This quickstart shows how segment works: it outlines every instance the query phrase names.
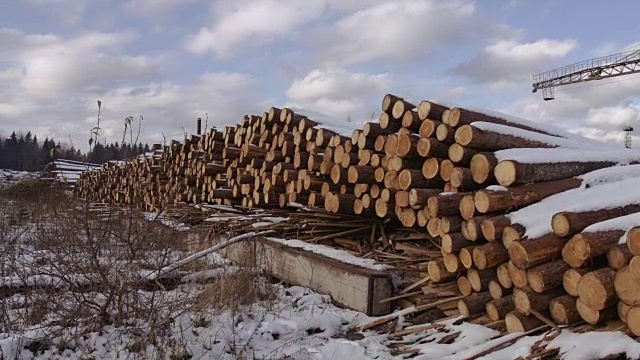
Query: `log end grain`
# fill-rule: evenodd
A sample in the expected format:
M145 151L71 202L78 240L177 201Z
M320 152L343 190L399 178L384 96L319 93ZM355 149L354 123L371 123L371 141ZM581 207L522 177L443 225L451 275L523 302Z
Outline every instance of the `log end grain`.
M566 217L564 213L558 213L553 215L551 222L552 222L552 228L554 233L558 236L563 237L568 236L571 228L570 222L568 218Z
M517 181L517 167L515 162L508 160L500 161L496 166L494 170L494 174L497 181L500 185L505 186L509 186L513 184Z

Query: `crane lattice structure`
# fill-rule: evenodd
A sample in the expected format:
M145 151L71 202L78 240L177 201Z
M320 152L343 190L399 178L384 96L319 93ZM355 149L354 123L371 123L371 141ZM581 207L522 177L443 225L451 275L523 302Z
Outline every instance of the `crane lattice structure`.
M624 143L625 147L630 149L632 146L632 132L634 131L633 127L629 125L625 125L623 128L624 133L625 131Z
M573 84L595 80L599 80L618 76L631 74L640 72L640 49L637 49L612 55L601 57L580 62L542 73L533 76L533 93L542 90L544 101L554 100L554 88L558 86Z

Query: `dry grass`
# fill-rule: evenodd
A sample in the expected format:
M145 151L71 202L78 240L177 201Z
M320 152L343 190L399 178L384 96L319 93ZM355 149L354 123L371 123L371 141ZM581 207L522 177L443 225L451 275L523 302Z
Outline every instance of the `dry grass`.
M170 291L180 284L179 278L184 274L207 269L210 265L203 261L194 262L168 276L150 280L148 274L156 272L189 254L186 242L186 234L147 217L139 211L107 207L99 211L85 203L35 180L7 187L0 192L0 277L11 276L23 285L12 290L21 292L22 305L16 306L13 296L0 296L0 332L19 333L28 327L39 327L46 339L57 339L55 343L70 343L87 333L98 331L108 325L124 328L136 339L127 346L132 350L143 350L150 344L166 352L162 354L177 359L185 358L179 341L166 341L173 319L186 312L201 314L198 326L206 323L212 314L222 311L241 311L241 306L275 298L274 288L252 269L243 269L200 284L190 285L189 291Z

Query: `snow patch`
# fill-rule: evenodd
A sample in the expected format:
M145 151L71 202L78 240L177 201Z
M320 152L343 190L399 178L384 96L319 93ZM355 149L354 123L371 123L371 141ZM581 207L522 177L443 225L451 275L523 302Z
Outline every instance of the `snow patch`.
M563 360L577 360L603 358L612 354L626 354L626 358L640 358L640 344L623 333L618 331L614 332L590 332L578 334L568 330L563 330L561 334L552 341L547 347L550 348L559 348Z

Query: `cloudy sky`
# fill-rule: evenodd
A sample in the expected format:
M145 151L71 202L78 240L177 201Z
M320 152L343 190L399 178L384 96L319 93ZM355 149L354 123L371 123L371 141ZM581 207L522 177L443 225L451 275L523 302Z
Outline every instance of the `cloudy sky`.
M143 115L141 140L162 143L163 136L179 138L182 131L195 132L195 118L208 116L209 125L233 124L249 113L260 114L272 106L290 106L325 113L338 125L352 119L350 127L377 114L383 94L390 92L415 100L428 99L497 110L542 122L554 123L594 138L622 141L621 125L628 123L640 127L640 76L633 75L556 89L556 100L544 102L540 93L531 93L531 74L583 60L640 47L638 14L640 4L634 1L597 1L451 0L93 0L8 0L0 2L0 133L6 135L14 130L33 130L39 137L52 136L61 141L71 138L77 147L85 148L97 114L96 100L102 100L102 138L112 142L122 139L124 117Z

